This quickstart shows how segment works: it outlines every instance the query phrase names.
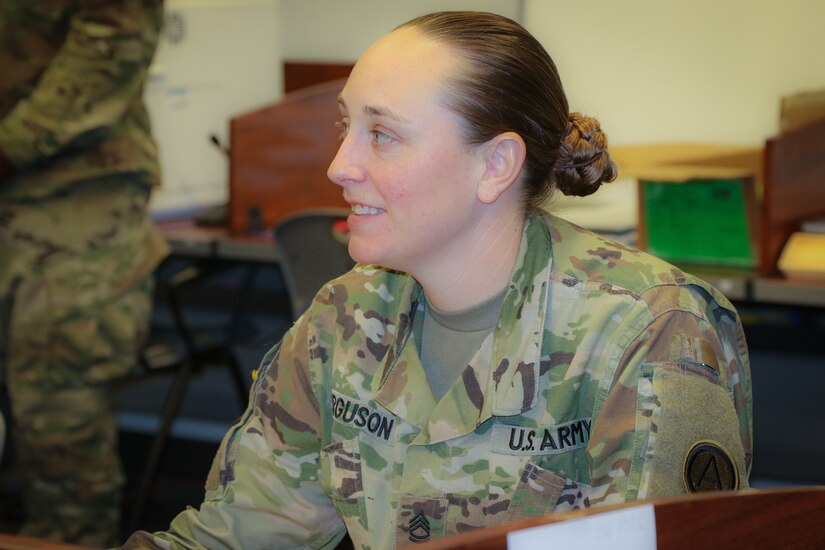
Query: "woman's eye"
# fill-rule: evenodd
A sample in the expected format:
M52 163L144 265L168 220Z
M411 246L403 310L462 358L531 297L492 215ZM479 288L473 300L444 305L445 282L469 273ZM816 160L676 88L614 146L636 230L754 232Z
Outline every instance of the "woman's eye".
M389 144L394 142L395 140L394 138L378 130L373 130L372 132L373 138L373 142L377 145L384 145Z
M349 122L345 120L341 120L334 123L336 127L339 131L339 140L343 140L346 136L348 132L349 128Z

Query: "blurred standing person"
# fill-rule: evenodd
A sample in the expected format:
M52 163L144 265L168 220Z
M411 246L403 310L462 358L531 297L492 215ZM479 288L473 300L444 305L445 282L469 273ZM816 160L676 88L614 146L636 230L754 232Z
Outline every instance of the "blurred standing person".
M149 218L147 206L151 190L159 181L158 161L142 93L162 24L163 0L4 0L0 6L0 307L0 349L12 414L9 424L21 477L25 519L20 534L96 546L109 546L117 542L123 480L116 442L117 428L109 383L132 370L149 324L153 271L169 248Z

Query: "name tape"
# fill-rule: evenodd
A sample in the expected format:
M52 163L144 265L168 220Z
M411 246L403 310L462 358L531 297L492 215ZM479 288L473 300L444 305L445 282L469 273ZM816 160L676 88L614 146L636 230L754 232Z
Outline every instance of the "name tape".
M339 395L333 392L331 399L333 419L344 425L353 426L369 434L389 442L394 428L395 417L389 413L378 410L349 397Z

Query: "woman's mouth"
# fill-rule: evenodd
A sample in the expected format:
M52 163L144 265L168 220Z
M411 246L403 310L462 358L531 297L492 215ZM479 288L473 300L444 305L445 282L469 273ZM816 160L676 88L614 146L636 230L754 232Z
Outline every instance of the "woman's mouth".
M377 208L367 206L358 204L351 205L352 213L359 215L374 214L379 214L384 212L384 210Z

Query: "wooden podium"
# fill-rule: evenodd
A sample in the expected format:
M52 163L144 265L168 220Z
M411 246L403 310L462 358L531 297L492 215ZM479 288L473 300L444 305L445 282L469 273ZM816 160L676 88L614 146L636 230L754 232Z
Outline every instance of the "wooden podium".
M342 197L342 189L329 181L326 175L327 169L337 151L339 130L334 126L340 116L336 99L346 81L341 79L309 87L286 94L282 100L264 108L233 118L230 122L229 232L234 235L254 234L268 231L287 215L300 209L325 207L348 207Z
M785 244L792 233L799 230L802 220L825 215L825 117L813 122L796 127L766 141L764 156L764 194L762 204L760 245L760 274L773 275L777 270L777 261Z
M660 499L656 499L554 514L537 518L526 519L500 526L477 530L414 546L421 550L507 550L507 533L523 529L567 521L583 520L604 513L637 506L652 505L655 516L656 550L664 550L815 549L825 548L825 487L801 487L803 488L751 490L733 492L705 493ZM554 548L552 536L548 534L546 549Z

